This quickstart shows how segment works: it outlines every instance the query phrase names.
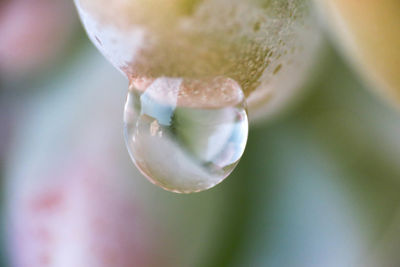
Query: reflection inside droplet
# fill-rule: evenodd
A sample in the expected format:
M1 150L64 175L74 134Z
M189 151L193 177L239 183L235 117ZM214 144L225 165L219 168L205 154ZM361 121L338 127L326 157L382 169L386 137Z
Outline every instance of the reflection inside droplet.
M248 133L248 121L244 96L241 87L232 79L220 77L211 79L195 80L162 77L157 79L135 79L132 83L128 95L124 113L124 126L126 143L130 154L138 169L152 182L167 190L179 193L189 193L202 191L211 188L225 179L233 170L239 161L245 149Z

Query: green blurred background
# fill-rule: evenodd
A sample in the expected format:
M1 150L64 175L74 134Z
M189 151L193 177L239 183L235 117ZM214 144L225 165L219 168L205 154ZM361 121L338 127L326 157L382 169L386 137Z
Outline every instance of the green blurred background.
M0 64L0 91L2 211L1 216L3 234L1 250L2 266L272 266L308 267L313 266L400 266L397 250L400 243L400 163L400 115L368 89L326 39L314 70L297 102L273 119L258 122L252 125L245 155L231 177L215 188L203 193L191 195L178 195L166 192L150 184L135 170L123 145L122 114L127 83L121 74L114 70L91 45L80 27L71 2L61 9L69 17L46 34L40 31L40 23L33 25L25 38L0 49L0 59L8 64ZM29 213L25 210L48 185L67 188L75 176L105 181L105 203L101 193L86 194L73 187L70 199L78 199L80 204L91 203L84 212L74 212L72 203L58 220L56 211ZM11 57L11 52L25 46L35 35L36 30L44 36L31 53L41 54L26 66ZM110 218L109 226L98 232L73 223L90 217L94 209L96 218ZM8 31L17 31L19 21L5 20L11 1L0 4L0 28L11 27ZM50 230L56 241L44 244L30 230L40 226ZM132 216L118 213L120 197L124 203L135 203L135 209L142 212ZM107 264L95 261L109 250L117 251L117 256ZM105 250L90 250L81 244L107 243ZM45 45L60 37L64 39L52 53ZM115 229L135 239L135 243L122 241ZM79 253L72 248L82 246L85 252ZM20 10L27 1L17 0ZM131 254L146 259L137 262ZM42 0L40 4L47 5L49 1ZM80 171L90 165L90 171ZM80 164L75 171L76 161Z

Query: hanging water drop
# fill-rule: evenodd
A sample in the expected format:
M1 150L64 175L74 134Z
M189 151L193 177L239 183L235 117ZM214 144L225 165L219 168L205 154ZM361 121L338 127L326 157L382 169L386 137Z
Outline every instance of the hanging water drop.
M127 146L133 160L142 173L151 181L170 191L186 193L201 191L213 187L230 174L238 162L244 150L248 132L247 106L253 118L274 115L295 97L311 66L320 42L319 28L315 22L310 1L298 0L148 0L144 1L134 0L75 0L82 21L92 41L108 60L126 75L131 83L125 110L125 133Z
M234 169L238 163L245 149L248 133L248 121L245 100L241 87L232 79L221 77L199 80L161 77L156 79L150 79L138 78L133 80L129 90L124 112L124 128L127 147L133 161L140 171L153 183L167 190L179 193L191 193L206 190L222 182Z

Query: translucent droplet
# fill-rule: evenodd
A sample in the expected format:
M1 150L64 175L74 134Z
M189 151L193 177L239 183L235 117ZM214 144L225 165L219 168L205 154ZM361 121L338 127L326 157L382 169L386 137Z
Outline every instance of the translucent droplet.
M212 79L196 80L163 77L156 79L136 79L132 82L128 95L124 113L124 122L126 143L131 156L138 169L153 183L167 190L179 193L189 193L202 191L210 188L221 182L231 173L238 163L245 149L248 133L248 121L244 96L241 87L232 79L220 77Z

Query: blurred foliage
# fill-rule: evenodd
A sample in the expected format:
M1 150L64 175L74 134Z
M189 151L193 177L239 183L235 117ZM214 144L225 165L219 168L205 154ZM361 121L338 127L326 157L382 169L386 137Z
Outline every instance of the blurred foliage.
M306 88L302 101L275 120L258 123L251 128L248 145L244 156L234 174L222 184L206 192L193 195L177 195L165 192L146 183L144 192L150 192L147 198L155 200L156 213L171 224L175 223L179 226L175 230L183 236L181 240L185 246L194 246L199 255L188 255L196 258L197 266L267 266L271 267L290 266L346 266L350 263L367 262L373 251L378 250L383 237L391 232L390 225L398 214L400 201L400 166L398 162L400 155L400 121L398 111L391 109L366 88L330 46ZM25 105L31 104L32 96L39 97L50 95L70 79L72 68L86 59L81 55L86 52L81 43L86 39L81 32L75 38L67 57L60 58L53 69L36 76L33 80L2 83L1 103L9 102L16 105L7 112L14 118L16 113L26 115ZM212 232L204 236L213 240L200 240L198 233L191 235L192 225L202 225L199 214L208 215L207 222L213 220ZM5 248L0 250L0 266L9 266L4 262L8 256ZM176 214L179 218L167 218L169 214ZM218 207L208 210L214 201ZM400 240L400 236L392 236L396 240ZM0 165L2 173L5 162ZM201 234L209 228L203 227ZM3 211L0 221L4 222ZM87 73L79 73L82 78ZM19 89L10 92L10 88ZM7 192L3 192L3 197L7 196ZM24 88L32 89L27 92Z
M307 243L306 238L302 241L295 240L301 230L297 223L290 223L293 219L299 221L310 215L304 206L295 207L296 201L281 208L279 199L292 197L303 190L300 194L316 195L312 201L316 203L325 201L323 196L318 196L318 187L310 186L310 181L315 184L324 183L332 184L328 191L339 187L336 197L344 201L344 207L349 209L348 226L359 228L366 241L363 253L373 249L384 233L398 210L400 201L399 190L400 167L396 163L400 150L390 146L398 140L394 133L398 132L400 125L397 112L389 108L366 89L333 50L329 50L322 68L318 71L305 100L295 108L274 122L260 124L252 128L246 152L235 174L216 190L222 187L233 187L230 202L231 215L220 239L221 248L217 249L212 261L204 266L323 266L321 265L307 265L306 259L300 257L295 261L290 261L291 256L301 253ZM263 258L271 250L285 255L275 261ZM290 243L281 240L287 238L300 243L291 250ZM280 223L275 222L281 219L282 213L288 213ZM275 234L282 227L281 236ZM384 140L388 135L393 138ZM280 248L279 241L284 243ZM318 238L314 245L318 246ZM314 218L310 217L311 225ZM365 254L357 256L369 256Z

